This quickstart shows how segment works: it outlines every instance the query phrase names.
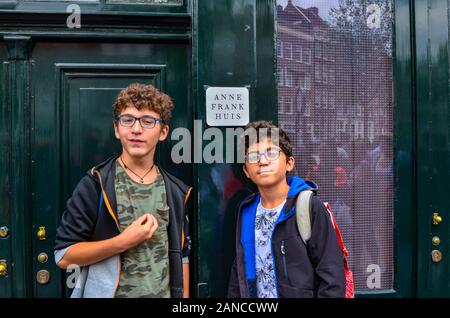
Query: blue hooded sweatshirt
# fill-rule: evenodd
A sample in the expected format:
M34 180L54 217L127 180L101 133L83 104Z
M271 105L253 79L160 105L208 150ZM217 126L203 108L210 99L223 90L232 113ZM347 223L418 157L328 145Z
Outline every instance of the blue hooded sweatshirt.
M260 195L258 192L253 201L248 204L242 211L242 229L241 242L244 250L245 268L246 276L249 288L256 288L256 266L255 243L255 220L257 207L260 201ZM294 176L287 179L287 182L290 187L288 192L287 197L296 197L301 191L309 189L312 190L317 190L317 187L315 183L310 181L306 181L299 177ZM278 219L274 227L274 232L278 224L286 220L295 214L295 206L289 211L285 211L285 207L284 205ZM251 295L256 295L256 291L252 290L248 292Z

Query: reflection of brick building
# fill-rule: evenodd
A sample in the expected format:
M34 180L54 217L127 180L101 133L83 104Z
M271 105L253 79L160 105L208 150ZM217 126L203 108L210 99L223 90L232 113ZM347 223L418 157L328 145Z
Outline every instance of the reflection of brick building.
M331 26L319 16L319 9L315 7L305 9L295 5L290 0L285 8L278 6L278 41L279 109L280 123L294 138L297 148L306 147L322 142L343 143L355 139L362 139L371 143L376 136L389 134L391 127L391 82L391 57L378 49L384 45L371 38L367 32L356 37Z
M393 179L391 167L392 159L392 138L379 138L392 135L392 61L389 49L390 34L382 34L383 30L372 30L365 24L364 17L354 20L351 29L344 29L345 22L326 18L326 12L321 12L316 7L303 8L288 1L287 7L278 6L277 45L278 64L279 124L290 135L296 160L295 174L314 180L319 186L319 197L331 203L350 253L350 263L354 271L356 288L361 291L372 288L366 284L368 269L377 266L382 273L379 288L392 289L392 256L393 226L392 219L393 201L392 197ZM385 191L372 191L383 187ZM381 162L388 163L380 169Z

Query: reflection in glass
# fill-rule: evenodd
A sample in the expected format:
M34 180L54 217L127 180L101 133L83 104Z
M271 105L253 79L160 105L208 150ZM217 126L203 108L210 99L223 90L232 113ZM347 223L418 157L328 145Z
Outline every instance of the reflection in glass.
M355 276L355 288L359 291L393 288L393 214L392 69L392 28L391 0L277 0L278 27L277 44L278 68L279 109L279 125L287 131L292 140L297 164L295 173L318 183L320 199L330 202L350 254L349 261Z

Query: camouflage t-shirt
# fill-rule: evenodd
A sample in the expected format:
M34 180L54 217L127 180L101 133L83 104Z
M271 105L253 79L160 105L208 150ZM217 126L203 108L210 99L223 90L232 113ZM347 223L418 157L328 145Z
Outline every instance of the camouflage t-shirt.
M128 250L121 255L121 273L118 287L115 296L119 298L131 298L146 297L165 298L170 297L169 276L168 239L167 227L169 220L169 208L166 201L166 195L164 181L162 176L157 168L157 176L154 182L150 184L141 184L134 181L128 176L122 166L116 161L115 189L116 195L118 219L121 232L139 217L147 213L151 214L157 218L159 226L151 238L137 246Z

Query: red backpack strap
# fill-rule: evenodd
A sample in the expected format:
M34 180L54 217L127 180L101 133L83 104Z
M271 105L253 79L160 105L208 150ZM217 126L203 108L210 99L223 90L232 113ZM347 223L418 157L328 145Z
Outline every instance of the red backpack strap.
M335 220L335 218L332 212L330 204L328 202L324 202L324 204L330 216L338 241L340 247L342 251L346 258L348 256L348 252L343 242L342 236L340 232L339 228ZM344 262L347 263L347 261Z
M350 270L348 263L347 256L348 256L348 252L343 242L342 236L339 229L334 216L332 212L330 204L327 202L324 203L328 212L338 240L338 243L343 254L345 275L346 277L346 290L345 297L348 298L353 298L355 297L354 292L354 285L353 274Z

